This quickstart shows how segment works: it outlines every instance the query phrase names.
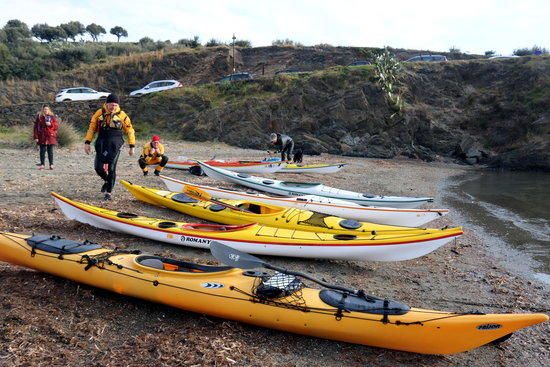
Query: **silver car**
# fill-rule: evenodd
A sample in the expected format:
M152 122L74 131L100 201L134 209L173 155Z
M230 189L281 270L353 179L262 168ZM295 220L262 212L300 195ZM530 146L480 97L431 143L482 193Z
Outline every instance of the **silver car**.
M133 91L128 95L131 97L138 97L146 94L168 90L176 88L183 87L182 83L176 80L161 80L152 82L140 89Z
M63 89L56 94L55 99L56 102L74 101L95 100L104 99L111 93L107 92L99 92L93 89L85 87L76 87L74 88L67 88Z

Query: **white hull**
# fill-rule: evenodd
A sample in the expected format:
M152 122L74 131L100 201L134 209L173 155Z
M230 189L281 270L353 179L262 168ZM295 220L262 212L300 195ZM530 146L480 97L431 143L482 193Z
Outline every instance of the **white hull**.
M217 238L215 234L189 234L181 229L181 234L166 230L154 228L147 228L100 216L81 209L55 197L55 201L67 218L99 228L172 244L208 249L211 241L217 241L242 251L255 254L264 255L283 256L322 259L358 260L377 261L399 261L413 259L427 254L444 245L460 235L410 243L379 245L301 245L270 243L259 243Z
M314 167L310 168L306 167L299 167L299 166L295 168L289 167L282 168L281 170L277 171L277 173L297 173L320 174L330 174L338 172L347 164L336 164L334 165L329 165L321 167Z
M373 206L379 206L397 208L406 208L410 209L417 208L426 203L434 201L432 198L422 198L387 196L366 196L360 193L329 187L321 184L315 185L310 185L306 184L302 187L294 185L285 184L283 181L273 180L253 176L245 177L240 176L236 173L215 167L199 162L205 174L215 179L233 183L252 188L256 190L262 191L284 196L290 196L313 195L349 201L362 205Z
M197 187L206 192L214 198L236 200L244 200L253 201L266 204L312 211L316 212L364 222L409 227L420 227L425 224L447 214L449 210L443 209L401 209L378 207L367 207L351 202L311 195L307 195L295 197L272 197L260 194L256 194L239 191L234 191L189 183L161 175L161 178L170 191L183 192L185 185L189 185Z

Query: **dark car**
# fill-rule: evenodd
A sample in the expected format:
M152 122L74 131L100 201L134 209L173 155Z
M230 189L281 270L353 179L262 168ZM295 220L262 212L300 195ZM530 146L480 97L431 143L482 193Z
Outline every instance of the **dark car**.
M359 66L370 65L370 62L365 60L358 60L346 65L349 67Z
M252 74L251 74L247 72L241 72L237 73L234 73L229 75L222 78L218 81L220 83L225 82L244 81L248 80L252 80L253 78Z
M412 57L404 61L409 62L444 62L448 61L446 56L440 55L420 55Z

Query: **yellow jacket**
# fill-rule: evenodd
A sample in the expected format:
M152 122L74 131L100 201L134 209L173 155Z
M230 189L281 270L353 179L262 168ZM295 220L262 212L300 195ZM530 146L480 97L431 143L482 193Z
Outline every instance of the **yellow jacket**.
M153 149L150 142L146 143L143 147L143 151L141 157L142 158L144 159L147 164L160 161L160 156L161 158L164 154L165 150L163 145L159 142L157 147L158 151L158 152L151 153L152 149Z
M119 107L112 113L108 112L105 103L100 110L99 108L94 114L91 119L88 130L86 134L85 141L88 145L93 139L95 134L103 127L108 127L112 129L118 129L123 131L128 136L128 143L130 147L135 147L135 133L129 117Z

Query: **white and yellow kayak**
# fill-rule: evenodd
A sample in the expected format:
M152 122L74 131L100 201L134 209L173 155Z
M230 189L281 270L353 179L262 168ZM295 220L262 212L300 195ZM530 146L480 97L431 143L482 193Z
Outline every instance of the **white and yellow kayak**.
M360 235L376 233L382 235L413 235L433 233L439 233L441 229L393 226L356 221L294 208L288 208L244 200L215 199L206 197L207 193L196 191L184 192L191 197L184 201L178 199L181 193L155 189L134 184L127 181L121 180L121 184L138 200L154 205L168 208L190 216L221 224L238 225L256 223L266 226L311 232L353 235Z
M399 226L418 227L448 214L448 209L403 209L383 207L366 206L343 200L313 195L291 196L269 196L259 193L242 191L225 188L214 187L196 184L161 175L160 177L169 191L183 192L188 188L196 188L208 193L214 198L234 200L244 200L290 208L295 208L360 221Z
M240 226L187 223L157 219L102 208L71 200L53 192L54 200L68 218L100 228L133 235L176 245L183 245L200 248L209 248L211 241L217 241L245 252L257 254L308 258L383 261L398 261L412 259L428 254L463 234L460 227L439 230L433 233L411 234L382 234L346 235L310 232L264 226L254 223ZM182 194L177 200L185 201L189 199L188 195Z

